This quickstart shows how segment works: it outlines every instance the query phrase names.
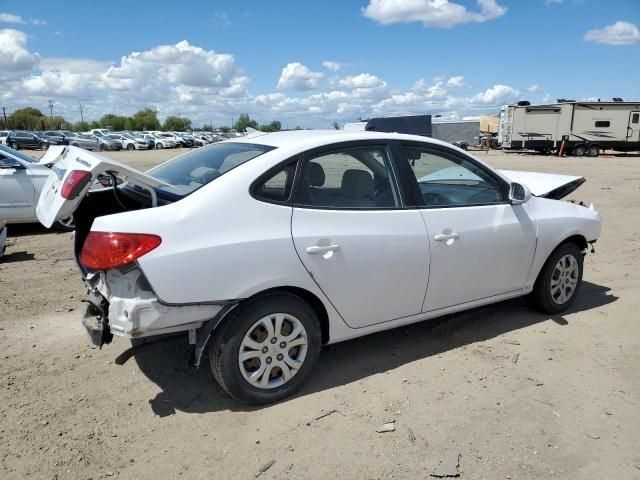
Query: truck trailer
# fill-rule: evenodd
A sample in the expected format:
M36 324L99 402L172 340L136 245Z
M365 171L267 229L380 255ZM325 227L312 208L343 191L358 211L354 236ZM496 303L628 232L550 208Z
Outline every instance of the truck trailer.
M499 141L503 149L522 149L533 150L543 153L549 153L562 151L575 156L586 156L597 157L602 150L611 149L624 152L640 150L640 102L625 102L621 101L603 102L588 102L566 101L547 105L508 105L502 108L500 115Z

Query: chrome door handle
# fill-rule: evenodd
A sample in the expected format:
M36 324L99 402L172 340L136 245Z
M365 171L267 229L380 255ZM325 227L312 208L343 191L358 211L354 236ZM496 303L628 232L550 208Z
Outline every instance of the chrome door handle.
M445 241L451 239L459 239L460 235L456 233L452 233L448 234L438 234L433 237L437 241Z
M319 254L326 253L330 251L336 251L340 249L340 245L329 245L327 246L311 246L306 248L306 252L310 254Z

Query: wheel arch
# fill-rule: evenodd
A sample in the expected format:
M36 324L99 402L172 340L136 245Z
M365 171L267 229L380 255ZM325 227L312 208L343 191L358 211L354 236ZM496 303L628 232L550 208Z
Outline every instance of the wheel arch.
M546 264L553 254L562 246L566 244L573 244L577 246L581 251L585 251L588 247L588 243L586 237L581 234L572 234L561 241L551 250L542 263L536 274L534 285L537 284L543 271Z
M306 302L314 311L318 317L320 324L323 345L329 342L330 337L329 318L327 310L322 301L313 293L301 287L287 286L268 288L255 294L242 301L251 300L267 295L277 293L288 293L297 296Z
M231 303L224 306L216 316L203 324L198 330L193 360L197 369L201 362L203 353L210 341L213 334L220 329L228 319L228 315L239 305L246 301L253 300L267 295L281 293L286 293L297 296L306 302L314 311L317 315L320 323L321 335L321 343L324 345L328 343L330 339L329 317L326 308L320 299L313 293L303 288L290 286L281 286L263 290L252 295L236 303Z

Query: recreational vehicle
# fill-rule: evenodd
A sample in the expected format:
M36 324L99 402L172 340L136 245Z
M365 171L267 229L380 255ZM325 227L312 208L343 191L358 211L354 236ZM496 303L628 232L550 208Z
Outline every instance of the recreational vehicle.
M503 107L500 116L500 126L499 139L504 149L528 149L546 153L562 151L575 156L586 156L597 157L602 150L611 149L624 152L640 150L640 102L582 102L568 101L547 105L511 105Z

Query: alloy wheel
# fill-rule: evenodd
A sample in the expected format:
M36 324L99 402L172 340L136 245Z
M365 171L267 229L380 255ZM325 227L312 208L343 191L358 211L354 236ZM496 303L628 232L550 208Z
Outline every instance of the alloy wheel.
M238 361L241 374L248 383L254 387L261 389L271 389L284 385L300 370L306 358L308 343L307 333L301 321L288 313L275 313L264 317L255 322L248 330L243 339L239 350Z
M551 297L554 303L561 305L567 302L572 297L576 290L579 278L579 267L577 259L572 254L567 254L562 256L555 266L551 276L550 289Z

